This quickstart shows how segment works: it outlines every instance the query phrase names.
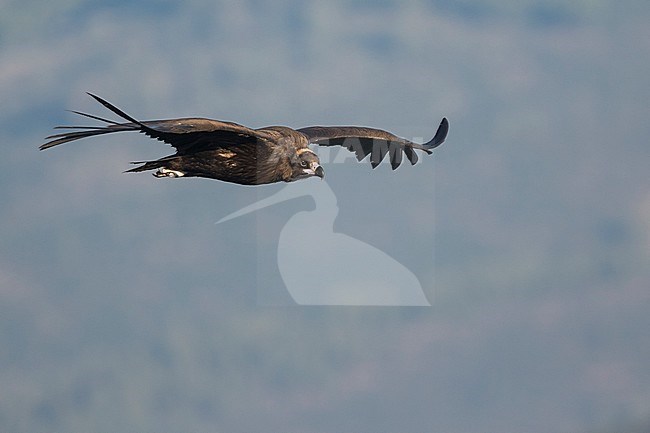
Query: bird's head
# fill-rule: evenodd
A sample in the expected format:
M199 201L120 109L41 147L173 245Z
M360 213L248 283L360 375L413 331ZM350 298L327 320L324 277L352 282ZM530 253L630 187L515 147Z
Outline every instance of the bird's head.
M302 148L297 151L297 158L292 163L292 180L296 180L314 176L322 178L324 177L324 172L317 155L309 148Z

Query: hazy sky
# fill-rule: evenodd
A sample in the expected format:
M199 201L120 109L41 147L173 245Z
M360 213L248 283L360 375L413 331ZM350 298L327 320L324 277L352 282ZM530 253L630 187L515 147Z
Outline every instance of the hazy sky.
M650 184L647 175L650 100L650 6L642 1L0 1L0 431L629 432L650 421ZM132 160L156 159L172 152L166 145L132 133L71 143L42 153L37 148L56 125L93 123L64 110L80 110L102 116L109 114L84 93L97 93L139 119L199 116L234 121L253 127L277 124L299 127L317 124L373 125L413 140L429 140L444 115L452 127L447 142L430 157L392 172L387 164L377 168L334 154L323 156L328 186L336 199L334 223L304 224L290 236L284 256L277 249L288 220L316 210L318 197L330 197L316 179L313 192L223 224L214 223L230 213L282 190L282 185L249 188L204 179L156 179L148 174L123 174ZM302 307L293 304L277 256L296 258L295 251L317 251L333 239L381 251L413 273L432 307ZM302 267L304 285L353 276L336 258L312 256ZM353 284L368 292L371 278Z

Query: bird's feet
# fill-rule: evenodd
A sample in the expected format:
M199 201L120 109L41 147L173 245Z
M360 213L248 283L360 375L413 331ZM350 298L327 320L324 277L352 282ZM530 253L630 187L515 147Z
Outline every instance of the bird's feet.
M183 172L174 170L170 170L165 168L160 168L152 175L158 178L166 177L173 178L182 177L186 174Z

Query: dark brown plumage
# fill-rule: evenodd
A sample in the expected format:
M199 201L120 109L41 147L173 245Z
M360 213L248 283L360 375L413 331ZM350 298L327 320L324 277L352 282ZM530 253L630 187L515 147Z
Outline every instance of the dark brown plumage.
M312 176L323 177L324 173L317 155L308 147L309 143L324 146L342 146L354 152L359 162L369 155L373 169L388 155L392 168L396 169L402 163L402 153L414 165L418 159L414 149L421 150L429 154L445 140L448 130L447 118L443 119L433 139L423 144L414 143L379 129L346 126L334 127L313 126L296 130L282 126L275 126L253 129L235 123L201 118L187 118L147 121L138 121L110 103L97 96L88 94L107 108L129 122L121 123L84 113L74 111L80 115L107 123L107 126L94 127L82 126L56 127L77 130L47 137L50 141L40 146L41 151L70 141L97 135L127 131L137 131L169 144L176 149L176 153L158 160L137 162L140 166L126 171L133 172L156 170L155 177L203 177L247 185L265 184L282 181L289 182Z

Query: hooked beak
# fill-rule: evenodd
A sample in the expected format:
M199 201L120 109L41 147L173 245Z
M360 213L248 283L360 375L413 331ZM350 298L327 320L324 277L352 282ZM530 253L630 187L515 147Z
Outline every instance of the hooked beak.
M324 172L323 168L319 165L315 170L314 172L315 176L317 176L321 178L321 179L324 178Z

